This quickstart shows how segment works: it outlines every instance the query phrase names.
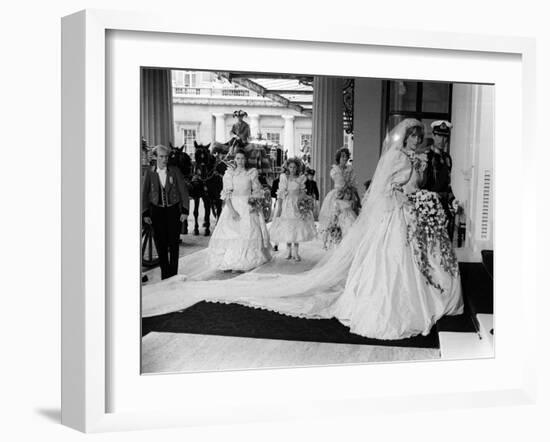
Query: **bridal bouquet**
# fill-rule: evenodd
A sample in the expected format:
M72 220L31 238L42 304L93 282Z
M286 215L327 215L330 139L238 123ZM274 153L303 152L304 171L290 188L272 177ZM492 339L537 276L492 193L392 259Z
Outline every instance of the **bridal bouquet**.
M304 196L298 200L298 210L302 219L306 219L308 217L313 215L314 205L314 199L308 196Z
M420 265L420 270L425 277L427 282L443 292L443 288L435 282L431 274L432 268L429 261L429 256L434 254L436 247L439 247L439 252L440 262L444 270L452 275L456 275L458 271L458 263L446 230L447 220L445 213L436 193L425 190L420 190L416 192L408 195L411 209L414 215L414 221L408 227L407 236L409 243L414 244L414 251Z
M439 233L444 232L446 228L446 224L447 220L437 194L426 190L420 190L407 196L412 203L417 217L417 223L421 225L428 234L430 241L435 240Z

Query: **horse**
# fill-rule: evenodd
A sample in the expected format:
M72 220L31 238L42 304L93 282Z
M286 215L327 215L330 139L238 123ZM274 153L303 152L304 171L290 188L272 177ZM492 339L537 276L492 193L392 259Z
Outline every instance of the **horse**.
M207 145L198 144L195 140L195 157L193 177L194 188L195 192L193 196L195 201L194 208L195 225L194 234L198 236L198 221L199 202L202 199L205 210L205 217L204 222L205 232L205 236L210 236L210 216L211 208L216 220L220 216L222 208L222 202L220 197L223 186L223 181L222 177L226 167L222 162L216 160L216 156L209 151L210 143Z

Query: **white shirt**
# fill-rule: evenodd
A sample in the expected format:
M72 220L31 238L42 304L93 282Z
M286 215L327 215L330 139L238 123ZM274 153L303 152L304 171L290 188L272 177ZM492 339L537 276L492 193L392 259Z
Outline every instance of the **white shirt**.
M165 188L166 186L167 173L167 169L166 168L162 169L159 168L158 167L157 172L159 176L162 187Z

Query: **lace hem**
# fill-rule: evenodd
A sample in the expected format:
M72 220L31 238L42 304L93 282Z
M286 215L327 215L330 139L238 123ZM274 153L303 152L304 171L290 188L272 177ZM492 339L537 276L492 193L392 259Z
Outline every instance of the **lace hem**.
M271 254L269 248L264 246L256 244L249 246L242 246L234 248L228 247L214 248L216 247L209 248L209 261L212 268L220 270L232 270L249 271L267 262L271 259Z
M316 238L317 234L314 222L313 217L305 220L293 218L285 218L281 217L274 220L269 230L270 239L274 242L303 242L310 241Z
M292 313L268 307L264 305L250 301L240 300L237 301L235 300L209 299L204 302L223 304L236 304L241 305L259 310L268 311L290 317L305 319L329 319L334 316L312 315L301 313Z

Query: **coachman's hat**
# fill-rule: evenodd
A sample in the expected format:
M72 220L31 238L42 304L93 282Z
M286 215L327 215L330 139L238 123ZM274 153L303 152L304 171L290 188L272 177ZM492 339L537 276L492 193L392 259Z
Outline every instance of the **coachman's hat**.
M431 125L433 134L435 135L439 135L450 136L450 131L452 127L452 125L449 121L443 120L437 120L439 121L434 121Z
M248 116L247 112L246 112L242 110L235 110L233 114L234 117L244 117Z

